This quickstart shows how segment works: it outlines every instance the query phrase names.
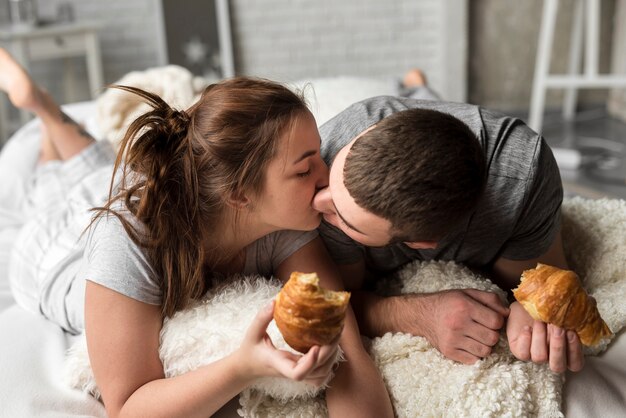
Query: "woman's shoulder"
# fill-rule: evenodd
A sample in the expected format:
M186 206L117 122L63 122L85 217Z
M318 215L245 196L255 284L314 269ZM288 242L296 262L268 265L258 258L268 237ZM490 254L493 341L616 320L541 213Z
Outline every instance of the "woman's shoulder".
M301 245L309 242L318 236L317 230L309 231L280 230L269 234L263 237L257 241L257 245L260 245L272 248L295 245Z
M104 213L98 216L91 225L88 235L85 251L85 258L87 269L84 273L87 279L117 291L125 295L144 302L154 304L160 303L161 292L155 271L149 260L146 250L131 237L127 228L135 228L136 233L141 234L143 225L128 211L116 211L117 215L110 213ZM123 221L127 222L126 228Z
M265 275L272 274L285 259L313 240L318 237L317 231L299 231L283 230L271 233L261 238L252 244L248 249L248 253L246 267L246 273L259 273Z
M117 237L120 239L130 238L127 233L121 233L122 231L126 232L125 225L138 233L145 233L145 227L137 218L124 204L117 202L111 206L109 211L99 211L95 213L93 220L88 229L93 236L106 236Z

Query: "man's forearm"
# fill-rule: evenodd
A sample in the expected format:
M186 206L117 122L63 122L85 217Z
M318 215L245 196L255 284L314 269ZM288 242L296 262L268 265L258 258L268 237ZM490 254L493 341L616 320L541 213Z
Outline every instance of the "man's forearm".
M425 302L429 295L411 295L383 297L369 291L353 291L350 299L362 334L371 337L381 336L388 332L404 332L424 336L424 320L427 316L428 306Z

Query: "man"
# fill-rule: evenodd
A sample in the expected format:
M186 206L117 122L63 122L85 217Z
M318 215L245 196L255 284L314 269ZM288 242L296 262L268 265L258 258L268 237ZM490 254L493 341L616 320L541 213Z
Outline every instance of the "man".
M431 100L391 97L373 98L354 104L321 127L322 153L330 167L329 187L320 191L314 200L314 207L324 213L325 222L319 230L331 254L341 268L347 288L353 291L353 304L363 333L372 336L391 331L424 336L448 358L468 364L488 355L498 340L499 332L505 323L511 351L520 359L549 363L553 371L580 370L583 365L581 345L575 332L567 331L533 320L517 302L506 308L493 294L469 289L383 298L367 290L368 278L385 275L414 260L453 260L485 272L499 285L508 291L517 285L522 271L534 267L538 261L567 269L560 236L560 208L563 196L559 172L551 152L544 140L519 120L491 112L473 105L442 102ZM424 98L424 87L416 90Z

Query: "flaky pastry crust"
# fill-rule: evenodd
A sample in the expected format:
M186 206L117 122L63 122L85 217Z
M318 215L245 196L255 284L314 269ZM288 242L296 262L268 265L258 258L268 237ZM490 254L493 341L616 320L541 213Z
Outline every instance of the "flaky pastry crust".
M595 299L588 296L575 272L539 263L536 268L524 271L522 275L520 284L513 292L514 296L532 317L543 322L553 324L559 327L576 331L582 343L587 346L593 346L597 344L603 339L612 335L610 330L602 318L596 306Z
M275 301L274 318L277 325L288 345L301 353L306 353L313 345L325 345L331 343L341 333L350 296L350 292L323 290L319 285L319 279L316 273L307 274L294 271L287 282L278 294Z

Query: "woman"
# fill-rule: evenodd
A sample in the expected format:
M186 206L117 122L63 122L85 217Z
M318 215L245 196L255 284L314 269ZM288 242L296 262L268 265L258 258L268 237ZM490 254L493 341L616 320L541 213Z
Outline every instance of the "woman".
M274 275L285 280L292 270L317 271L329 288L342 287L315 230L321 217L310 205L316 190L326 185L327 169L319 155L320 140L313 118L301 99L282 86L267 81L239 78L209 86L196 104L185 112L174 110L156 96L138 89L121 87L144 98L154 108L131 124L112 171L110 151L105 143L96 141L62 112L50 97L38 87L6 52L0 51L0 87L8 93L13 104L36 114L42 121L41 159L27 211L35 218L23 226L12 256L10 277L17 302L26 308L41 313L70 332L86 332L91 365L109 416L210 416L259 376L281 376L318 385L330 373L337 344L313 348L301 357L274 348L267 340L265 331L272 317L272 305L258 313L240 348L228 357L175 378L165 379L158 354L159 334L163 320L205 293L210 282L234 273ZM348 360L339 366L326 398L331 416L392 416L391 405L380 376L363 348L351 310L339 342ZM86 208L102 205L86 234L80 236L91 217Z

